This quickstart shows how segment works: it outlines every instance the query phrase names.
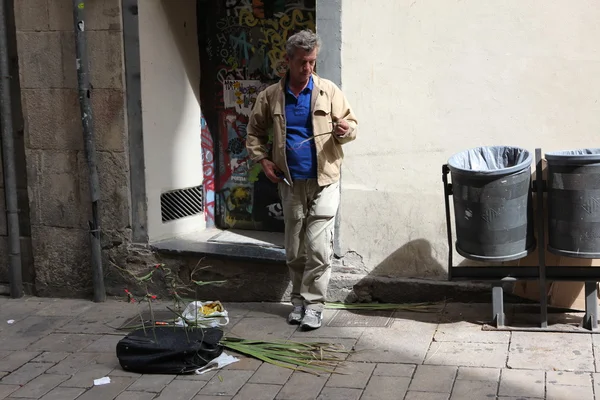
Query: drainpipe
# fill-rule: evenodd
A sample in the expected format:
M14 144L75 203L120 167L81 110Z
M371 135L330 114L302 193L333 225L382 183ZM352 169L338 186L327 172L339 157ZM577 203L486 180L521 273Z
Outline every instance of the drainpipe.
M7 19L7 0L0 0L0 124L2 128L1 136L4 177L4 184L8 238L10 292L11 298L19 298L23 296L21 253L20 244L20 236L16 174L14 138L12 113L11 80L9 65Z
M73 14L76 45L76 60L79 97L83 130L85 152L89 173L89 182L92 206L92 219L89 223L89 228L91 243L91 264L92 268L93 296L94 302L104 302L106 298L104 283L101 248L101 230L99 220L99 201L100 193L93 128L93 122L91 102L91 90L89 81L88 62L85 32L85 20L84 16L85 0L73 0Z

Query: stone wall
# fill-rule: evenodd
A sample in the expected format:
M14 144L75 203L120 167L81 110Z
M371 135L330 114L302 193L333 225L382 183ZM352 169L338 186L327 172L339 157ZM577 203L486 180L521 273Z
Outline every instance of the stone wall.
M35 269L35 287L38 295L67 296L85 296L91 293L91 279L89 237L87 222L91 216L87 165L85 156L78 98L72 8L72 0L19 0L14 2L22 105L25 123L24 136L33 254ZM120 0L95 0L85 2L87 42L91 76L93 113L101 191L100 215L105 256L114 255L114 249L120 249L127 245L130 232L127 144L125 130L124 101L123 55Z

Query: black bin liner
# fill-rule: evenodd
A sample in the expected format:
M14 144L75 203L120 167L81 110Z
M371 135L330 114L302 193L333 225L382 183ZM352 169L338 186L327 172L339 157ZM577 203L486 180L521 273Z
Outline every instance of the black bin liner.
M548 220L548 250L557 255L580 258L600 258L600 148L590 148L552 152L546 153L548 173Z
M523 258L535 248L531 186L531 169L532 157L529 151L518 147L502 146L490 146L469 149L453 155L448 162L452 180L454 212L456 227L456 249L463 257L478 261L499 262Z

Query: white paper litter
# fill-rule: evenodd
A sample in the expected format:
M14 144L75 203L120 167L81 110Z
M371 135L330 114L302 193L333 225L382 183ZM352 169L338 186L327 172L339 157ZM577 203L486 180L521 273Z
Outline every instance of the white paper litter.
M216 369L220 369L226 366L239 361L239 358L229 355L223 352L220 356L210 361L207 365L195 371L196 374L202 374Z
M110 377L102 377L104 378L95 379L94 382L94 386L96 386L108 384L111 382Z
M6 323L10 324L14 324L15 320L11 319L6 321L8 322Z

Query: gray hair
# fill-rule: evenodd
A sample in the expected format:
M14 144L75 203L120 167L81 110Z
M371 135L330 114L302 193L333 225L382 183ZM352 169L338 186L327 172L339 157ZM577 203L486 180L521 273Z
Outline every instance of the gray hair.
M310 53L316 48L317 52L321 45L321 40L317 34L308 29L299 32L289 37L286 43L286 52L289 58L293 57L296 49L302 49Z

